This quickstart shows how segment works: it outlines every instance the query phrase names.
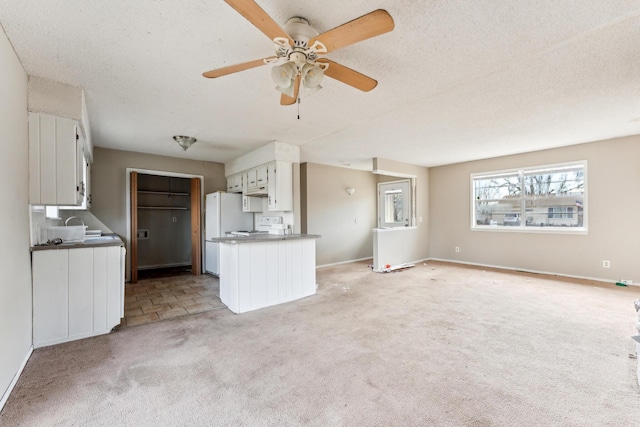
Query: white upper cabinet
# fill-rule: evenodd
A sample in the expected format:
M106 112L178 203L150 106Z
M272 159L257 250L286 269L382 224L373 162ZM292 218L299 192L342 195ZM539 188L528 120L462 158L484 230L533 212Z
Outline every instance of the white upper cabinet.
M263 165L256 168L256 186L261 187L267 185L268 179L268 167L267 165Z
M227 192L242 192L245 197L243 204L243 210L250 212L261 212L261 205L256 197L246 198L248 196L256 196L260 198L267 197L267 207L268 211L293 211L293 163L282 161L274 161L227 177Z
M268 202L267 206L269 211L293 211L293 172L292 163L280 161L275 161L267 165L268 179Z
M232 193L243 193L243 173L238 173L227 177L227 192Z
M29 200L31 204L49 205L80 205L82 198L79 194L83 184L78 161L80 149L78 121L36 113L29 113L29 172L30 176L29 193Z

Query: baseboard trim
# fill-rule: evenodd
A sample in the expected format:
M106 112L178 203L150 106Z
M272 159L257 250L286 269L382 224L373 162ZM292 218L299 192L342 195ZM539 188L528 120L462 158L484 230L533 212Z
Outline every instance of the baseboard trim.
M455 260L436 258L430 258L426 261L434 261L473 266L498 269L518 272L522 272L547 275L586 280L608 283L616 283L616 281L612 280L582 276L572 275L546 271L526 269L527 268L520 268L504 266L478 263L466 262Z
M14 377L8 388L6 390L0 401L0 410L1 412L8 399L11 393L23 371L35 347L31 346L26 356L19 369L14 376Z
M316 268L321 268L325 267L334 266L352 263L355 262L359 262L368 260L372 260L372 257L364 257L366 258L355 259L333 263L320 265L316 266Z

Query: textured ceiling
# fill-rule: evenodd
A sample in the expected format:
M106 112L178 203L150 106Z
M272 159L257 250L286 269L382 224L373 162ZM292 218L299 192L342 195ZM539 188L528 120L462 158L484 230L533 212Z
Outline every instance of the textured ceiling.
M272 55L274 50L269 39L222 0L129 0L91 1L0 0L0 21L28 74L84 88L95 146L195 159L225 162L273 140L301 145L302 160L370 170L373 156L426 166L433 166L562 146L640 133L640 0L475 0L381 0L368 2L268 0L256 2L281 25L294 15L306 18L321 33L378 8L387 10L395 20L394 31L330 53L326 57L376 79L379 86L367 94L328 77L322 83L324 89L305 99L297 106L282 107L267 65L216 79L203 79L201 72ZM195 136L199 142L184 153L171 138L178 133Z

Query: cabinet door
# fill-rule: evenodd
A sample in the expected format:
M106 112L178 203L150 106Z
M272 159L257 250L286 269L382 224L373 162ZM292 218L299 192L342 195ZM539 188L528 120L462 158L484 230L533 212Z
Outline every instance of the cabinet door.
M69 314L68 320L69 324L69 338L90 336L93 331L93 253L94 249L90 248L81 248L77 249L69 250L69 276L68 280Z
M247 171L246 176L247 184L247 188L255 188L257 185L257 172L256 168L251 170Z
M120 315L121 311L121 304L124 298L122 293L121 254L121 248L118 246L107 247L106 270L107 275L106 279L107 287L107 327L109 331L115 326L120 324L121 319Z
M33 303L33 335L34 347L40 347L49 343L59 342L65 339L68 335L68 254L70 250L66 249L35 251L32 254Z
M55 158L56 178L56 204L61 205L78 205L79 196L78 173L77 164L78 152L77 148L78 142L77 126L75 121L70 119L56 118Z
M56 193L56 117L30 113L29 118L29 153L30 157L29 161L30 165L30 202L33 204L42 204L53 205L57 204Z
M267 185L268 181L268 165L264 165L259 167L256 169L256 184L258 187L262 187Z
M79 204L78 149L77 122L73 120L34 113L29 113L29 176L30 180L29 193L29 199L31 204L62 205L67 205L71 206Z
M242 174L234 174L236 175L232 175L227 178L227 192L236 193L241 193L243 189L243 183Z
M86 206L88 210L91 208L91 197L92 199L91 192L91 165L86 159L84 160L86 169L85 170L85 194Z
M95 331L108 331L107 320L107 247L100 247L93 249L93 322L93 327Z
M293 191L292 168L292 163L277 161L268 165L268 211L291 211L293 207Z

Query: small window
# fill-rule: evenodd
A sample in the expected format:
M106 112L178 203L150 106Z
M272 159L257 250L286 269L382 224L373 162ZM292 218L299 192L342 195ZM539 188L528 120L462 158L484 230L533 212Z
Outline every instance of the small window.
M553 165L510 171L482 174L475 174L471 176L473 200L472 228L479 229L543 230L548 231L560 230L586 232L586 161L571 164Z
M405 180L380 183L378 185L378 196L379 228L408 227L413 225L413 217L412 188L410 179Z

